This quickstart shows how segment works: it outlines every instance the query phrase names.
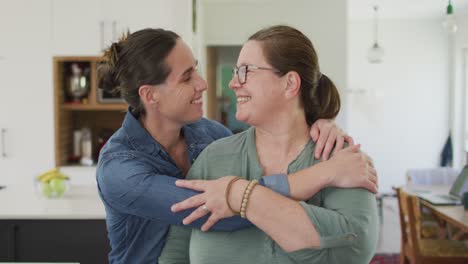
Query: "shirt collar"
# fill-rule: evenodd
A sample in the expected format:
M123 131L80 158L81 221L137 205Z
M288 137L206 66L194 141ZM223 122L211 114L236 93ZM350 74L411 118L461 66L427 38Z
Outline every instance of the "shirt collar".
M130 107L129 107L124 119L122 126L133 148L137 150L142 151L149 154L157 154L163 149L159 142L157 142L141 124L136 116L132 112ZM207 138L202 136L201 133L197 133L196 128L189 124L182 127L182 132L185 138L187 146L193 151L193 149L203 149L212 141Z
M129 107L124 119L122 126L133 148L137 150L142 151L149 154L153 154L161 150L161 145L148 133L146 129L144 129L136 117L132 113L131 108Z

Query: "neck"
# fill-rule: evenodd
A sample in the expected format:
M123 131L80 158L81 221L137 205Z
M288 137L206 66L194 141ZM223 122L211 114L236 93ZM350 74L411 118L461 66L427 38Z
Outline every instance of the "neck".
M142 116L139 120L142 125L158 143L162 145L164 149L170 153L172 153L183 140L181 133L182 125L174 123L167 119L163 118L158 115L154 113L146 113L146 115Z
M300 152L310 139L310 129L307 124L303 110L290 112L284 116L276 116L275 120L264 125L256 126L255 134L256 140L257 150L260 156L261 153L267 153L274 150L274 152L284 156L288 156Z

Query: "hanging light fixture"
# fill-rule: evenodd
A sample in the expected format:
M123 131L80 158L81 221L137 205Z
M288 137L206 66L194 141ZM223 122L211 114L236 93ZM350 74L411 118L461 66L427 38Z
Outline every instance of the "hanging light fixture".
M453 1L449 0L448 5L446 11L446 17L444 21L443 20L443 25L446 31L450 33L454 33L456 32L458 28L453 12L453 7L451 2Z
M385 52L384 54L384 50L378 43L378 6L376 5L373 7L374 11L374 42L368 52L368 61L371 63L381 63L383 59Z

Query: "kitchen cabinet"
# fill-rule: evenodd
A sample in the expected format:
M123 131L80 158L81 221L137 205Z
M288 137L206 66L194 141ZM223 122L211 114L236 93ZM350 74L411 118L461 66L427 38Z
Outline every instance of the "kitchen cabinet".
M0 201L14 201L14 203L0 202L0 262L78 262L82 264L95 264L107 263L107 256L110 250L105 221L105 209L98 195L97 186L93 185L87 186L79 186L75 185L59 199L46 199L36 192L32 185L9 185L4 189L0 190Z
M108 262L108 254L110 250L109 242L107 238L107 234L105 220L36 220L0 220L0 262L4 261L19 262L77 262L83 264L100 264Z
M103 2L99 0L52 0L52 51L52 55L95 55L99 53L107 43L104 43L105 33L103 13Z
M81 56L98 55L113 42L117 40L122 34L128 30L132 32L148 27L155 28L162 28L174 30L189 42L191 41L192 16L191 6L193 1L189 0L166 1L168 0L137 0L133 1L117 0L84 0L80 1L68 0L52 0L52 19L53 55L58 56Z
M5 184L16 182L26 182L30 183L35 174L53 165L53 118L52 111L53 107L52 84L52 61L50 57L50 4L50 0L39 1L31 0L0 0L0 31L2 36L0 43L0 54L3 58L0 63L0 183Z

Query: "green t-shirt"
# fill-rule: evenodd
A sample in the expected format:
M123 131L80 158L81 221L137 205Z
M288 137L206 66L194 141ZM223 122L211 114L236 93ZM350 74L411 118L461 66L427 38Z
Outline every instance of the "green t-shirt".
M369 263L375 251L378 233L378 222L376 200L373 194L363 189L343 189L330 187L322 190L307 201L300 203L312 222L320 236L320 248L307 248L292 252L286 252L261 230L255 227L231 232L204 232L189 228L172 226L166 245L159 260L160 264L188 263L197 264L282 263L280 264L297 263ZM250 180L259 179L264 175L258 160L255 142L255 129L251 128L244 132L214 142L201 153L189 172L188 179L215 179L230 175L237 175ZM308 167L318 162L313 156L315 144L311 139L298 157L288 165L288 173L292 173Z

